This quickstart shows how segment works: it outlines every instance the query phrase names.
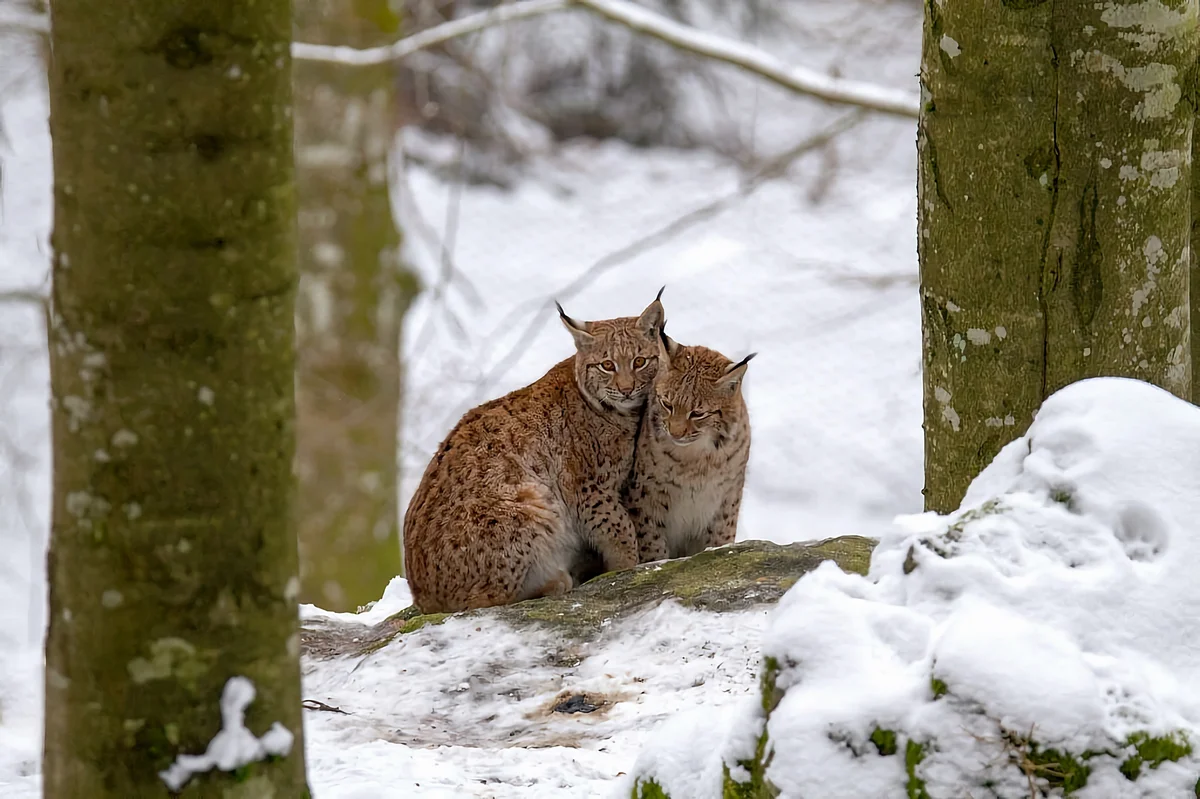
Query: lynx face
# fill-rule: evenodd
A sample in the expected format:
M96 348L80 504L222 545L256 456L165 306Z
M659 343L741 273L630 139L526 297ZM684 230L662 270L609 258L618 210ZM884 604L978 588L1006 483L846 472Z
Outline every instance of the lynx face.
M575 362L576 380L583 393L602 408L624 414L637 413L644 405L658 370L660 355L659 338L666 314L658 297L640 316L588 322L582 322L569 318L559 306L560 317L575 340L577 351Z
M663 333L661 345L663 360L650 410L656 436L684 448L702 441L718 447L729 437L741 414L740 386L749 362L755 353L736 363L714 351L703 347L679 345Z

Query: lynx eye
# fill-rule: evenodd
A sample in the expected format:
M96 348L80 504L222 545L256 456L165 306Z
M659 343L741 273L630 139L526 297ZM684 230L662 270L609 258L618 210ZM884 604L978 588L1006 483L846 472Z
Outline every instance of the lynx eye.
M672 406L670 402L660 396L658 400L661 406L665 411L669 412L672 410Z
M712 415L712 411L707 411L693 410L689 415L690 418L696 420L702 419L708 417Z
M602 370L606 372L615 372L616 368L615 363L611 360L605 360L599 365Z
M635 358L633 362L633 369L640 369L644 367L647 362L646 358L640 356Z

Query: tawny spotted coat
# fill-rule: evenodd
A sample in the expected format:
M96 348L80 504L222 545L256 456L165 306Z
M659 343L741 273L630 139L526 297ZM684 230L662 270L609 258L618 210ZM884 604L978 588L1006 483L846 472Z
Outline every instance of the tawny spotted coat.
M424 612L447 612L497 605L571 590L575 581L571 573L586 569L623 570L637 564L637 539L629 514L620 502L620 489L631 472L638 426L658 363L664 310L658 298L638 317L589 322L574 321L559 309L562 321L575 339L577 355L558 364L537 382L469 411L451 431L428 466L405 514L404 529L406 572L416 605Z
M714 350L698 346L682 346L663 334L659 371L643 418L633 473L622 497L637 530L640 562L682 557L734 542L751 441L749 417L740 386L752 354L736 364Z

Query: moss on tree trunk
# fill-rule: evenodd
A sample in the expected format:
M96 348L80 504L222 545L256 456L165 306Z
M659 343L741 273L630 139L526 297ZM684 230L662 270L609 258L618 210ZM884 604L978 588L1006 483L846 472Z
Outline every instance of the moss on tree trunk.
M53 299L50 326L54 469L46 663L44 791L47 798L167 796L160 772L180 753L200 754L221 727L220 696L228 679L242 674L258 688L246 724L257 735L278 721L296 736L289 755L237 774L218 771L194 778L185 794L198 797L267 796L307 796L300 705L296 607L297 563L293 516L293 305L295 262L290 66L290 4L287 0L179 2L56 0L52 8L51 123L55 185Z
M1190 267L1192 107L1183 97L1197 53L1197 3L1193 0L1157 5L1131 2L1100 4L1078 1L1054 3L1052 27L1057 58L1054 70L1057 98L1054 145L1057 155L1051 182L1056 204L1043 271L1043 294L1047 317L1045 396L1086 376L1117 375L1147 380L1187 400L1191 393L1189 273Z
M1200 335L1194 331L1200 330L1200 180L1193 175L1191 186L1191 236L1189 245L1191 258L1189 297L1191 308L1190 318L1191 344L1191 372L1192 382L1190 399L1194 403L1200 403ZM1200 136L1197 131L1195 115L1200 114L1200 55L1194 63L1189 77L1187 97L1193 114L1192 161L1193 166L1200 157Z
M368 67L301 62L295 63L297 176L299 193L301 290L297 305L299 356L297 379L299 507L302 599L332 610L350 610L379 596L390 579L402 571L399 530L397 449L401 395L400 340L402 318L416 291L416 282L400 261L400 235L393 220L388 191L388 153L396 127L394 66L388 64ZM385 0L297 0L296 37L303 41L367 47L388 43L398 36L399 20Z
M919 249L923 301L926 508L945 512L957 507L970 481L1004 445L1024 432L1043 399L1061 387L1087 376L1116 375L1148 380L1186 398L1191 391L1187 244L1190 221L1191 108L1179 98L1195 56L1196 4L1191 0L1164 7L1139 3L1090 4L1077 0L1005 0L999 3L953 4L928 0L921 70L923 105L919 127Z

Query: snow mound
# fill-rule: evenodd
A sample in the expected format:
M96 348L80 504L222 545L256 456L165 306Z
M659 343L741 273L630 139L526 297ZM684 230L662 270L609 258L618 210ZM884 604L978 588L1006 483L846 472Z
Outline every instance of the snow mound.
M710 750L723 779L697 781L696 734L678 725L660 735L634 768L640 797L719 797L723 786L738 796L822 797L826 799L1072 796L1085 799L1198 796L1200 721L1200 582L1194 578L1200 558L1200 409L1144 382L1101 377L1075 383L1048 398L1026 435L1008 445L973 483L959 511L901 518L875 549L867 578L846 574L828 562L804 577L783 597L765 636L761 697L744 701L734 737Z

